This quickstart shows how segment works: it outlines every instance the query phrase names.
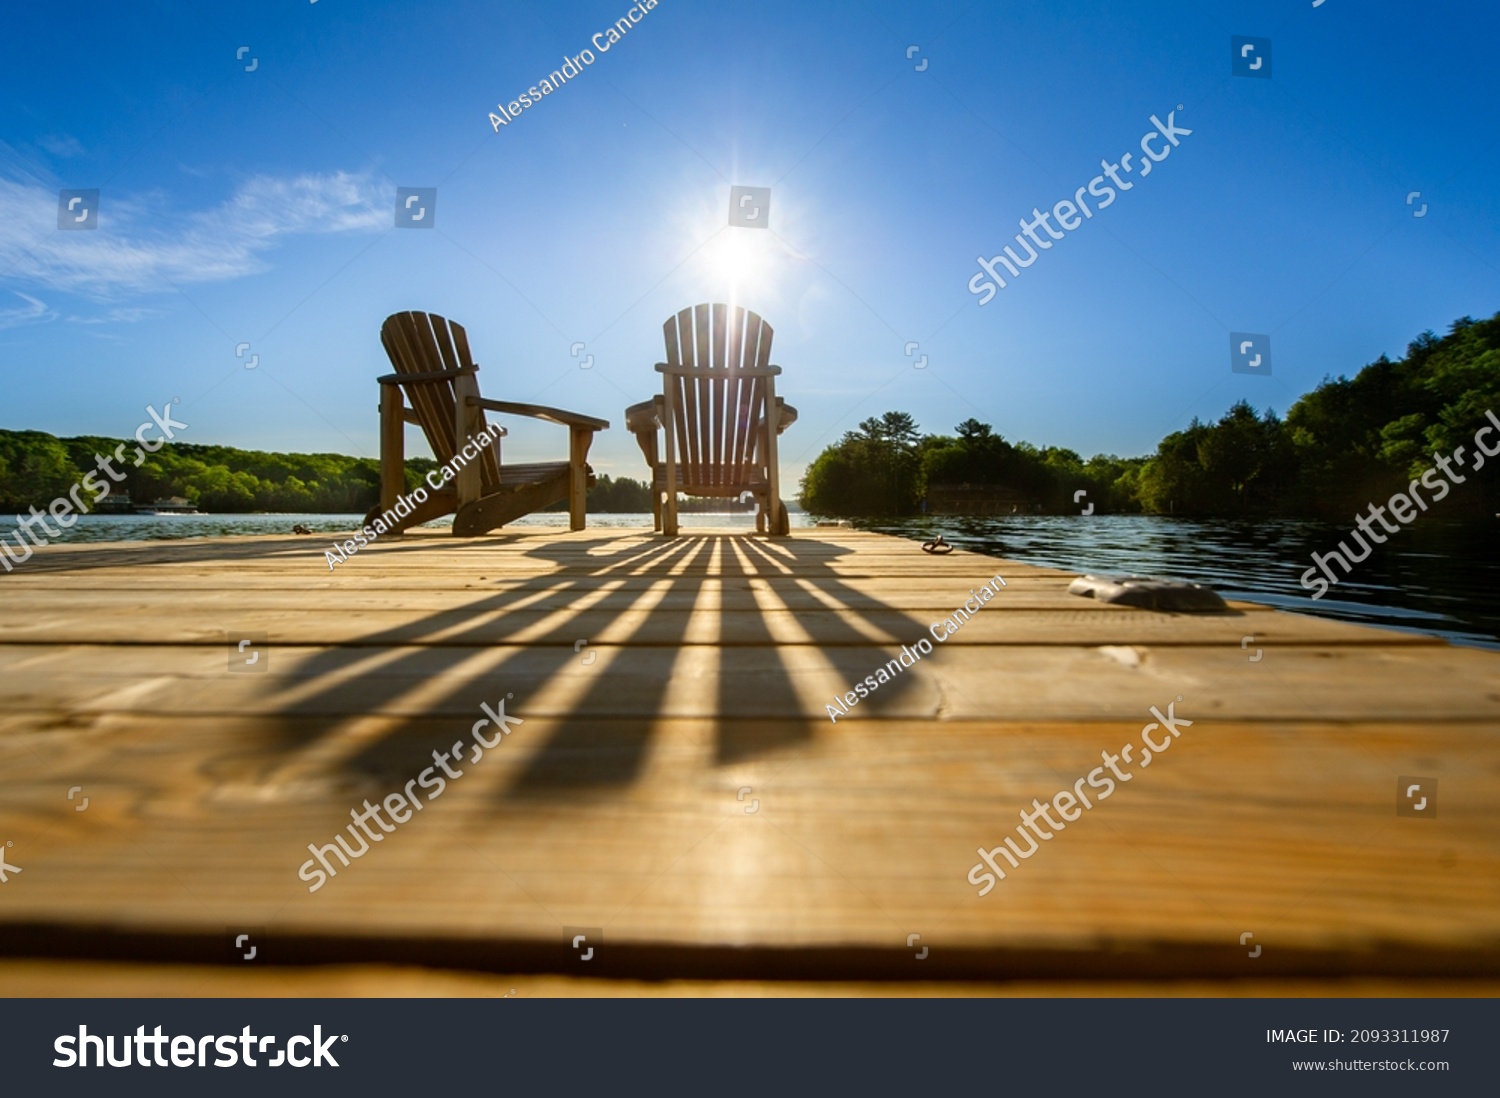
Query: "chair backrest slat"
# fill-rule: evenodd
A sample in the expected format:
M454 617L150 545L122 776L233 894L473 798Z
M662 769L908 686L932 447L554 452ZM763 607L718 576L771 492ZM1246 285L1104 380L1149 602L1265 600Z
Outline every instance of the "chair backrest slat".
M670 364L679 364L683 363L678 335L678 317L672 317L664 325L664 332L666 347L666 361Z
M768 367L770 363L772 329L762 319L751 312L750 316L755 323L757 335L756 350L752 365L762 369Z
M424 351L427 334L420 331L416 320L411 314L398 314L388 320L382 332L382 339L396 373L420 373L438 368ZM451 402L447 416L438 414L444 403L453 400L451 390L445 393L440 385L406 387L406 399L422 423L435 456L441 463L453 453Z
M685 480L698 484L698 424L696 388L691 377L679 378L681 398L678 406L682 407L686 432L681 441ZM698 342L695 335L694 310L688 309L679 314L679 326L682 336L681 343L684 356L684 365L694 369L699 367Z
M773 330L759 315L742 307L718 304L690 307L669 318L663 326L666 355L664 383L672 393L674 412L672 430L684 491L694 487L731 488L743 485L765 457L759 438L765 428L767 394L773 391L771 376L780 371L770 365Z
M666 384L674 388L675 402L674 406L676 435L679 445L678 452L684 480L689 483L693 482L686 450L682 448L682 443L688 436L689 415L685 407L685 395L687 388L682 377L676 376L667 376Z
M711 460L707 443L711 417L708 392L709 376L708 371L713 370L712 345L712 309L710 305L702 304L694 307L696 355L695 364L699 372L695 384L695 401L699 414L693 432L698 458L695 474L695 482L702 484L711 483Z
M758 416L761 378L753 376L748 379L749 383L740 412L744 425L742 449L737 456L740 463L747 464L753 461L756 446L755 433L753 426Z
M725 411L729 418L726 423L727 433L724 461L727 470L743 468L742 453L745 441L746 430L739 412L746 395L745 388L747 381L754 382L736 373L729 381L729 408ZM736 310L727 323L726 366L740 363L742 359L746 321L743 310Z
M461 362L453 343L453 330L462 327L454 323L450 329L450 323L443 317L429 314L434 340L433 344L441 360L439 369L456 369L468 365L472 365L472 361Z
M382 343L397 374L426 373L474 366L465 329L459 324L437 315L420 312L401 312L388 317L381 329ZM457 398L453 380L405 384L401 386L424 432L436 460L441 464L451 461L460 449L456 425ZM479 459L481 490L487 494L500 488L500 468L496 446L485 447ZM480 410L479 424L486 422Z

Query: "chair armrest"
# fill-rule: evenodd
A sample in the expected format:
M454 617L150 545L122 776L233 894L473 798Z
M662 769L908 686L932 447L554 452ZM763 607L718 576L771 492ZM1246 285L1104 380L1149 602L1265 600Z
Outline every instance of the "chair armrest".
M665 398L659 395L650 399L628 407L625 412L627 430L634 434L652 433L660 429Z
M687 377L698 377L706 372L695 367L665 363L656 363L655 367L656 371L661 373ZM768 365L764 367L748 366L739 367L735 372L739 377L772 377L781 375L783 369L776 365Z
M779 413L777 429L778 435L798 420L798 412L795 407L785 404L782 398L778 397L775 402ZM757 428L763 427L767 421L763 418L756 423Z
M609 421L545 406L495 400L479 397L468 397L468 403L497 413L520 415L542 419L572 428L581 428L599 431L609 428Z
M381 384L390 385L412 383L435 382L477 372L478 366L473 366L418 373L396 373L379 376L376 380Z

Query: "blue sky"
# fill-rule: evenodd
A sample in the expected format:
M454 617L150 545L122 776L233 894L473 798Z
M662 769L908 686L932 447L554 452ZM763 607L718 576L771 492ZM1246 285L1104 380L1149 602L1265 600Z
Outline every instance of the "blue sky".
M516 97L632 9L630 0L505 4L331 0L206 4L159 2L8 6L0 21L0 427L128 435L148 405L181 396L182 440L268 449L376 454L380 321L401 308L440 312L468 326L486 396L557 405L610 419L591 456L596 471L641 478L646 469L623 427L623 407L656 391L662 320L687 304L735 298L773 323L782 394L802 412L781 446L789 477L864 417L902 408L933 432L975 415L1011 439L1126 455L1151 452L1162 435L1244 399L1281 410L1323 378L1402 351L1417 332L1500 310L1500 131L1491 76L1496 9L1477 2L1086 2L659 3L583 73L494 133L488 112ZM967 287L979 258L998 254L1033 211L1071 197L1172 111L1191 137L982 306ZM566 456L562 430L509 419L508 461ZM396 187L438 187L433 231L394 228ZM1269 334L1272 377L1231 373L1229 332ZM768 230L727 225L733 184L772 188ZM98 230L58 230L58 189L99 189ZM1271 38L1272 78L1231 76L1231 35Z

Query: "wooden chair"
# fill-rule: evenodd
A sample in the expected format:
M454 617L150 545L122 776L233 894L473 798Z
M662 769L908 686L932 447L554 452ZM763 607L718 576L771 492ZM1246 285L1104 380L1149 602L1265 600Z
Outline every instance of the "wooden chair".
M774 380L782 370L769 362L774 329L759 316L739 306L701 304L681 311L664 324L666 360L655 367L664 377L663 394L626 409L626 428L634 433L651 469L654 525L668 537L677 535L677 493L699 496L738 498L749 492L758 501L757 530L783 536L789 532L789 517L780 496L777 437L797 419L797 411L775 395ZM657 431L664 434L664 459L658 459Z
M420 424L440 467L455 459L466 447L479 452L444 487L428 488L429 498L387 529L395 533L454 512L453 535L474 537L564 498L569 500L571 529L580 531L585 525L586 491L594 479L586 458L595 432L609 427L605 420L536 405L481 398L465 328L433 313L403 312L388 317L381 328L381 340L396 372L378 378L381 388L381 503L366 519L390 510L404 492L404 424ZM487 427L484 410L539 418L570 428L569 460L557 462L502 465L498 438L488 446L470 445L475 436L504 429Z

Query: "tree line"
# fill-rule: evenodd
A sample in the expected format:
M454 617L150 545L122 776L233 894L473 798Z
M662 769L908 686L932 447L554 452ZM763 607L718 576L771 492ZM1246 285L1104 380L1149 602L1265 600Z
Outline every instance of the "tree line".
M1160 441L1154 456L1126 458L1100 454L1086 460L1073 450L1007 441L988 425L969 418L951 436L922 434L909 414L894 411L865 421L814 460L802 482L799 501L807 512L835 516L896 516L913 514L957 487L1011 501L1016 510L1078 513L1077 492L1084 491L1096 510L1229 517L1299 516L1337 518L1400 490L1433 465L1432 454L1468 445L1490 409L1500 416L1500 316L1481 321L1461 317L1441 339L1429 330L1412 341L1399 362L1383 356L1351 377L1328 378L1292 404L1284 418L1240 400L1215 422L1194 421ZM1490 461L1445 510L1455 517L1500 511L1500 462Z
M363 514L379 501L379 460L338 455L261 452L230 447L172 442L146 457L139 467L134 465L135 441L93 436L59 438L43 432L0 429L0 511L21 512L32 506L44 508L96 468L95 454L110 457L123 442L126 460L111 463L125 477L102 502L131 500L140 505L178 495L210 514L263 512ZM651 511L648 485L602 475L588 492L587 507L593 513ZM406 490L414 489L437 464L432 458L408 458L405 469Z

